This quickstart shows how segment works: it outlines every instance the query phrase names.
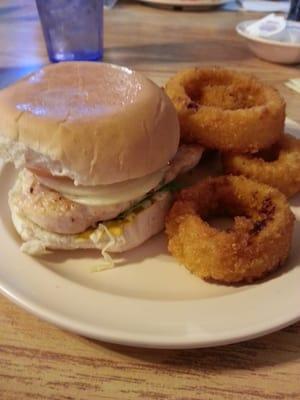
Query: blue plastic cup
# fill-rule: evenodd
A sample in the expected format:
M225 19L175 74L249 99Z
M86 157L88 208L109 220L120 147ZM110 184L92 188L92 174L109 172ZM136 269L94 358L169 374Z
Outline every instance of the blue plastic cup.
M290 8L287 19L289 20L300 21L300 0L291 0L290 3Z
M49 58L52 62L81 60L101 60L103 55L103 0L36 0L38 10L41 22Z

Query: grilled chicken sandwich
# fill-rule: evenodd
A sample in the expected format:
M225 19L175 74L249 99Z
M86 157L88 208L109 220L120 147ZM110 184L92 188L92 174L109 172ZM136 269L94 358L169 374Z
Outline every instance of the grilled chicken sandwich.
M48 250L59 249L98 248L106 258L110 252L120 252L136 247L164 228L164 218L172 202L172 183L177 176L194 167L202 156L202 147L195 145L179 145L179 125L175 109L161 88L140 74L126 68L103 63L67 62L48 66L0 92L0 156L3 162L13 162L20 170L16 181L9 194L9 204L15 228L23 240L22 250L30 254L40 254Z

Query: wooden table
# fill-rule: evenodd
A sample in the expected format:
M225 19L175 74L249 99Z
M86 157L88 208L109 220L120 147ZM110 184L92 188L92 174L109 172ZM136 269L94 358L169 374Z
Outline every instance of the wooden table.
M0 400L52 399L50 400L93 399L151 399L155 400L174 399L182 400L231 399L255 400L260 399L300 399L300 323L276 333L250 342L212 349L186 350L144 350L100 343L65 332L30 315L0 296ZM259 60L252 55L243 42L235 33L234 28L239 21L253 17L250 13L217 11L203 12L185 12L157 9L129 2L118 4L113 10L105 12L105 61L127 65L143 72L162 85L170 74L183 67L195 65L220 65L240 68L253 72L278 87L287 100L287 110L290 117L300 122L299 106L300 96L293 93L282 84L291 77L300 77L300 68L274 65ZM27 0L0 0L0 87L4 86L48 61L34 2Z

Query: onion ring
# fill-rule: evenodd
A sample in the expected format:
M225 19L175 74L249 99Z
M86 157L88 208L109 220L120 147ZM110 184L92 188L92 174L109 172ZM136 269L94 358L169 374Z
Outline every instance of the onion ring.
M273 148L269 149L267 154L260 153L252 155L246 154L242 155L232 154L223 154L222 159L223 167L225 172L237 175L243 175L247 177L274 187L278 189L288 197L292 196L300 191L300 140L286 133L283 137Z
M180 72L169 80L166 85L166 92L174 104L178 113L181 129L181 138L183 142L192 143L199 143L205 147L224 151L247 152L256 152L271 145L280 139L283 132L285 113L285 103L276 89L263 84L253 76L248 74L219 68L209 69L202 69L194 68Z
M168 250L193 273L205 279L210 279L226 283L249 282L262 277L279 267L286 259L289 253L291 242L294 220L294 216L290 209L285 196L276 189L240 176L222 176L213 178L209 178L181 192L169 213L166 222L166 231L168 238ZM232 228L225 231L214 228L205 221L209 216L224 215L224 213L234 217L234 223Z

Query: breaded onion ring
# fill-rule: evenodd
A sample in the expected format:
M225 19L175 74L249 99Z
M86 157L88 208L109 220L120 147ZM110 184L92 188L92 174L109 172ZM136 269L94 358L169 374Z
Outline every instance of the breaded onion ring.
M183 190L175 202L166 220L166 231L168 238L168 250L193 273L205 279L211 279L225 283L250 282L263 276L279 267L286 259L289 253L293 229L294 217L284 195L272 187L253 181L241 176L222 176L207 179L190 188ZM206 221L208 217L224 215L225 214L235 217L233 227L225 231L214 228Z
M209 69L202 69L194 68L180 72L169 80L166 85L166 92L174 104L178 113L181 129L182 141L189 143L199 143L205 147L224 151L247 152L256 152L261 149L269 147L279 139L283 131L285 115L285 102L275 89L262 83L251 75L234 71L219 68Z
M223 167L225 172L237 175L243 175L247 177L274 187L278 189L288 197L292 196L300 191L300 140L290 135L286 134L277 144L267 151L251 155L249 154L240 155L234 154L224 154L222 157Z

